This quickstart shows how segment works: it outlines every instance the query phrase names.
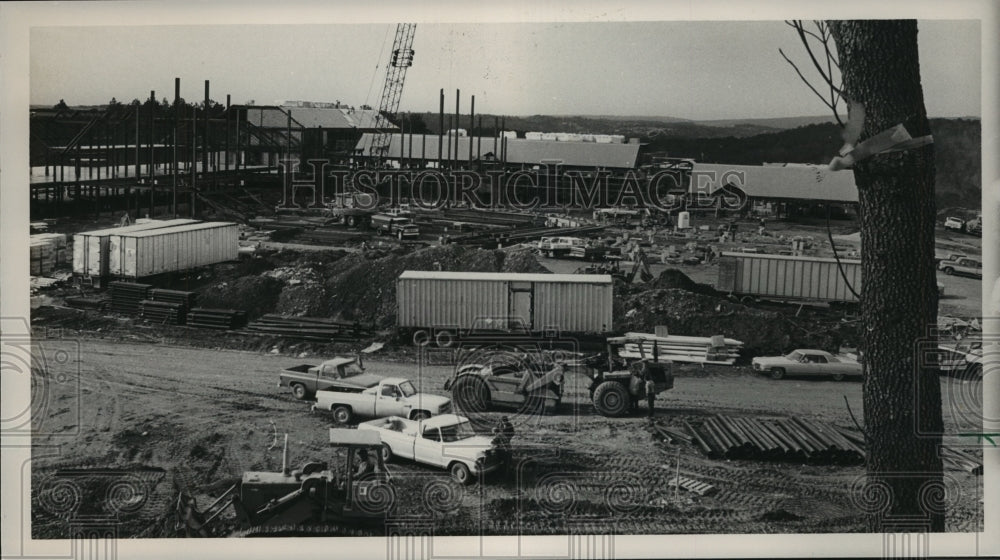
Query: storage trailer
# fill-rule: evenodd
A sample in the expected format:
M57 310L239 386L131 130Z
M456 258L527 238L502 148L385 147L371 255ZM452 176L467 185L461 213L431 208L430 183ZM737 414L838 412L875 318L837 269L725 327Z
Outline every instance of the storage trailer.
M435 271L404 271L397 280L397 324L399 328L410 331L415 343L421 343L432 339L445 346L440 339L468 333L489 331L522 334L605 334L612 331L613 282L611 275L447 272Z
M172 220L153 220L126 226L110 228L77 233L73 237L73 273L79 277L91 279L96 285L109 274L109 257L108 246L111 236L198 223L195 219L174 219Z
M111 235L108 242L109 262L109 274L114 277L133 279L146 277L229 261L238 260L239 225L235 223L225 222L204 222L151 230L130 232Z
M855 292L861 293L861 260L840 259L839 263L833 258L723 252L719 261L717 289L744 298L761 298L765 299L856 303L858 299L848 286L848 282Z

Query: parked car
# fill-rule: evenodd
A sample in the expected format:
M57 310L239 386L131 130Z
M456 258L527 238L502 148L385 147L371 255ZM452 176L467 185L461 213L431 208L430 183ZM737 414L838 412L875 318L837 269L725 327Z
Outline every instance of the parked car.
M496 446L493 438L476 434L467 418L450 413L423 420L410 420L396 416L364 422L358 425L358 430L373 430L379 433L382 443L382 459L387 462L397 457L407 459L448 470L455 480L463 484L471 483L476 478L503 467L504 455Z
M366 388L351 380L341 384L332 384L328 389L316 391L316 402L313 406L313 410L332 411L335 421L348 424L355 416L378 417L399 416L414 420L420 420L451 411L451 400L446 397L417 392L412 383L408 379L391 377L377 380L370 376L365 376Z
M944 228L956 231L963 231L965 224L964 220L954 217L947 217L944 223Z
M784 356L768 357L760 357L752 359L752 366L755 371L768 374L772 379L781 379L788 375L811 376L828 376L837 381L850 377L862 377L862 367L859 362L845 355L835 355L821 350L803 349L798 349Z
M368 375L368 380L358 378L363 375L365 370L358 359L349 357L336 357L318 365L304 364L285 369L280 373L278 387L290 387L295 397L302 400L312 397L319 390L326 390L333 386L345 383L365 387L369 379L382 379L377 376Z
M950 345L939 345L939 367L941 372L970 379L980 379L983 373L982 356L983 352L981 340L966 340Z
M957 259L950 259L939 262L938 268L948 275L952 275L957 274L970 276L981 279L982 277L982 263L978 260L966 257L962 257Z

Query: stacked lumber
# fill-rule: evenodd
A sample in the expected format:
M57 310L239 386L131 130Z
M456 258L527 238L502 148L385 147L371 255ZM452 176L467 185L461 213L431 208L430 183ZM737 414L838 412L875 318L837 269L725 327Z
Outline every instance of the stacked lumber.
M186 309L183 304L151 300L142 300L139 304L139 315L143 318L150 321L162 324L181 325L185 323L185 315Z
M739 355L743 342L721 336L707 337L681 336L672 335L664 336L657 336L652 334L631 332L624 336L643 339L640 353L640 343L634 343L626 344L623 349L619 351L621 357L628 358L653 357L655 348L657 357L677 362L729 365L733 364Z
M244 311L225 309L194 308L187 311L187 326L223 330L229 330L241 328L246 325L246 315Z
M44 233L30 236L30 274L34 276L45 276L51 274L55 268L67 262L67 243L66 234Z
M147 284L134 283L119 281L109 283L111 299L110 309L118 313L133 315L138 315L140 308L140 303L145 300L149 299L149 292L152 286Z
M819 464L858 464L865 461L865 453L861 445L847 436L845 431L828 424L799 417L776 418L733 417L717 415L703 421L697 428L685 424L695 443L708 456L714 458L745 459L805 462Z
M358 323L328 319L297 317L286 317L278 315L268 314L247 325L247 329L251 331L266 334L279 335L284 337L321 342L325 342L355 340L371 334L371 329Z

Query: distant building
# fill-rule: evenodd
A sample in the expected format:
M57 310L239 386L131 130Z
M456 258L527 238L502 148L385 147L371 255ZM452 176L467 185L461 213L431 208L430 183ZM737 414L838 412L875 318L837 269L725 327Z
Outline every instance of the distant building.
M557 162L565 169L592 169L624 170L636 168L640 144L609 143L601 144L595 142L522 139L515 138L513 131L506 131L504 139L499 141L494 137L478 137L460 136L456 139L459 148L455 149L456 137L445 135L441 157L445 160L456 160L459 164L470 163L470 143L473 162L478 160L502 162L509 166L528 168L544 164ZM391 160L398 160L420 166L422 162L435 163L438 159L439 136L435 135L392 134L386 157ZM357 153L370 156L373 134L363 134L356 147Z
M357 109L346 104L303 101L285 101L281 105L265 106L238 106L239 113L244 120L249 140L246 147L248 160L253 163L268 164L281 157L286 150L303 161L311 159L321 159L346 162L355 146L363 135L381 130L399 130L396 126L384 119L379 119L377 111L370 109ZM280 153L274 153L275 146L288 147Z

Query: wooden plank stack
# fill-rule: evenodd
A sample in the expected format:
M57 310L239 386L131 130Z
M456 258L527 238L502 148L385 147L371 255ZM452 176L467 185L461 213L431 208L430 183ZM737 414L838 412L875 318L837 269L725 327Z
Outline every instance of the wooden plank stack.
M119 281L109 282L111 300L110 309L121 314L134 315L138 315L140 310L140 305L143 300L149 299L149 292L153 286L146 284Z
M182 305L185 311L195 306L197 298L197 293L188 291L184 291L155 288L150 290L149 299L154 301Z
M246 325L246 315L244 311L225 309L193 308L187 312L187 325L191 327L196 327L220 330L231 330L241 328Z
M34 276L43 276L50 275L55 268L66 263L68 256L66 234L44 233L30 236L30 274Z
M624 358L640 358L643 354L648 358L653 357L654 345L659 358L677 362L728 365L732 365L739 356L743 342L721 336L707 337L681 336L672 335L664 336L657 336L653 334L630 332L624 336L644 339L641 345L642 353L638 343L627 344L619 353Z
M799 417L777 418L735 417L716 415L705 420L696 428L685 424L697 446L710 457L717 458L805 462L817 464L858 464L865 461L865 453L862 446L846 436L842 430L831 425Z

